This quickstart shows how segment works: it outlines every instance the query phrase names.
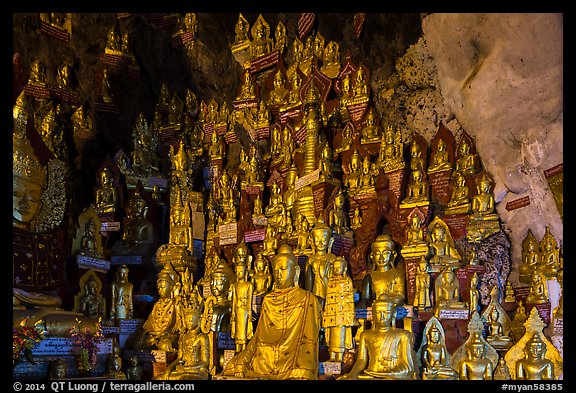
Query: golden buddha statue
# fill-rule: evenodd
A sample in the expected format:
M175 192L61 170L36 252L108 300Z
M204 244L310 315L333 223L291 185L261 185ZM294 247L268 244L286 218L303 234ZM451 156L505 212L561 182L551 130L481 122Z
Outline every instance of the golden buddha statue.
M480 303L479 282L479 277L477 273L478 272L474 272L470 282L469 291L469 301L468 303L469 313L472 314L475 312L479 312Z
M304 214L298 213L296 220L297 246L295 251L296 255L307 255L313 253L311 246L312 246L311 233L310 234L311 225L310 223Z
M102 102L110 104L114 103L114 96L112 87L110 79L110 75L108 70L106 67L102 72L101 86L100 97Z
M371 328L361 333L356 360L350 372L339 378L344 379L399 379L404 380L417 378L418 368L414 348L414 338L412 332L399 328L395 328L393 324L395 311L396 301L385 294L381 294L372 304L373 323Z
M232 306L230 319L231 329L231 336L235 342L235 350L237 354L245 348L248 341L253 336L252 313L252 300L254 289L254 285L252 281L248 280L248 266L238 261L235 265L236 280L231 287L231 302Z
M400 206L402 208L408 208L414 206L421 206L429 204L429 199L428 184L427 179L424 178L424 171L420 168L412 170L410 178L407 186L406 193L406 197L401 201Z
M472 198L471 207L472 212L470 219L474 221L483 220L498 220L498 215L494 213L495 205L494 197L491 192L491 179L485 174L477 179L477 194Z
M100 294L102 283L93 275L89 275L84 284L84 293L79 296L79 311L86 316L98 319L100 317L104 317L105 303L104 297Z
M63 62L57 69L57 75L56 79L57 85L61 89L70 91L73 90L72 81L72 66L67 62Z
M250 52L253 60L269 53L273 50L274 46L274 42L270 37L270 29L269 25L265 20L260 14L254 25L252 26L251 31L252 40L250 44Z
M501 356L498 361L498 363L493 373L493 380L511 380L511 376L510 371L503 356Z
M451 195L445 211L446 214L467 214L470 208L470 204L468 196L469 189L466 185L466 180L464 176L458 171L454 171L452 178Z
M460 143L458 149L458 153L456 163L456 170L460 172L464 175L468 175L475 174L477 170L477 155L470 153L470 146L468 142L463 138Z
M375 191L374 186L374 181L375 171L372 170L371 162L369 156L365 156L362 162L362 171L360 179L360 193L364 193L368 194Z
M354 78L355 82L353 88L353 104L363 103L368 101L370 97L370 93L368 83L366 79L366 75L363 67L359 66L357 70Z
M428 252L428 245L424 238L424 233L422 221L423 221L423 216L419 210L415 210L408 215L409 226L406 229L406 240L402 248L401 253L404 256L415 256L425 254Z
M446 267L437 277L434 284L435 290L435 306L438 316L441 309L466 309L466 305L460 301L460 289L459 282L451 268Z
M420 357L423 369L422 372L422 380L453 380L458 379L458 374L451 366L451 357L447 349L445 341L445 332L439 320L433 315L427 323L424 329L422 342L418 354Z
M132 196L128 201L126 209L126 219L121 241L117 242L112 249L112 255L141 255L145 256L149 254L154 243L154 227L151 221L146 218L148 208L146 200L141 196L140 192L135 191Z
M531 277L533 273L540 264L540 259L539 244L537 240L529 229L527 234L525 238L522 243L522 263L519 269L519 282L530 282Z
M46 80L46 69L42 61L36 59L31 63L30 70L29 79L27 83L30 85L34 86L47 87Z
M376 114L374 108L371 107L366 116L365 125L362 129L361 135L362 133L361 142L363 144L372 143L376 143L380 141L380 134L381 134L379 125L377 123Z
M293 41L291 51L292 49L292 67L296 66L296 69L299 63L302 59L304 49L304 45L300 39L296 36Z
M243 81L240 93L236 99L237 100L247 100L256 99L255 87L253 81L252 76L249 69L245 69L243 77Z
M159 299L155 302L151 311L142 327L142 332L135 342L135 349L157 349L172 352L177 345L178 341L177 327L177 301L173 295L174 288L179 280L177 272L173 269L171 264L167 262L157 276L157 288Z
M430 166L428 168L428 173L434 173L453 169L449 159L448 151L446 149L446 143L443 139L439 139L437 143L436 148L432 157Z
M280 21L277 25L274 36L275 37L274 44L274 49L279 51L280 55L283 55L285 51L287 45L286 28L284 24Z
M361 187L361 180L362 172L360 164L361 158L357 150L355 150L352 155L350 161L348 170L348 174L346 174L344 183L348 190L350 194L356 194Z
M283 201L283 196L282 196L279 184L276 182L271 183L271 194L268 206L266 206L265 211L265 215L268 219L268 225L273 226L277 232L281 233L285 232L287 224L287 215L286 206Z
M345 349L353 349L352 332L352 327L355 321L354 300L354 287L351 279L346 272L347 268L347 263L344 257L337 257L333 262L332 274L328 278L326 289L326 299L322 315L322 326L325 330L325 335L329 350L330 356L329 361L338 362L342 362Z
M275 254L278 247L277 232L275 228L271 225L267 225L265 231L265 237L263 243L263 256L270 256Z
M495 349L504 351L511 347L513 343L511 338L505 334L503 325L500 321L500 312L497 307L493 307L488 314L487 325L487 332L486 339ZM511 322L508 317L508 321Z
M351 229L355 230L356 229L360 228L362 224L362 218L361 209L358 207L354 209L354 211L351 223Z
M410 145L410 167L411 171L419 170L424 171L426 167L426 164L422 155L422 148L414 136Z
M111 169L108 167L104 167L100 173L100 185L95 192L95 211L100 214L105 213L113 213L117 210L118 196L114 183L114 178Z
M460 380L492 380L494 366L489 358L485 357L486 353L486 343L478 337L478 335L474 334L471 340L466 341L466 357L460 362L459 377Z
M302 80L301 76L299 75L297 67L291 67L288 71L288 79L290 83L290 90L288 94L287 103L280 109L285 111L292 108L302 104L300 96L300 91Z
M285 86L286 81L284 75L280 68L274 76L274 89L269 93L268 100L268 105L285 105L288 100L289 90Z
M514 287L511 282L509 278L506 282L505 291L505 297L503 301L505 303L515 303L516 301Z
M549 279L553 279L558 275L558 271L561 269L560 260L560 250L557 246L557 242L553 235L551 234L549 226L546 226L545 234L540 242L540 260L539 265L545 276Z
M341 91L339 99L339 108L342 119L345 121L349 119L348 105L351 105L353 102L354 95L352 88L352 83L350 73L346 73L348 74L344 75L341 81Z
M119 32L119 28L116 23L109 31L107 34L107 40L105 49L105 53L108 54L117 55L121 53L121 37Z
M118 323L120 319L129 319L133 317L133 284L128 281L129 268L125 265L121 265L116 272L116 278L111 285L111 303L110 318L115 320Z
M553 314L554 319L563 319L563 269L561 269L558 274L557 276L557 280L560 286L560 291L561 289L559 300L557 307L555 307L552 314Z
M371 245L370 259L373 265L373 270L366 273L362 281L361 304L368 305L383 294L394 300L397 306L403 305L406 297L405 290L406 284L404 264L401 262L396 266L394 265L397 255L396 246L393 239L390 235L379 235Z
M328 142L325 142L320 144L319 152L320 150L319 165L320 172L319 181L330 181L334 180L333 169L333 153L331 148Z
M313 60L315 57L315 35L310 35L306 40L304 46L298 66L299 68L306 77L309 77L311 73Z
M209 336L201 328L201 322L203 306L201 301L192 295L190 303L180 308L181 317L184 325L179 335L177 356L175 360L167 366L165 371L152 379L156 380L207 380L209 375L210 361L211 352Z
M318 344L320 325L320 312L317 298L310 292L300 288L294 284L298 266L298 262L289 245L283 244L280 248L278 254L272 258L272 273L274 277L275 288L263 298L259 319L253 336L242 352L233 357L226 365L221 375L242 378L271 379L277 380L296 379L309 379L314 380L318 378ZM286 308L286 304L293 305Z
M378 166L383 168L385 173L389 173L404 168L403 144L400 130L395 134L391 126L387 126L383 134L382 133L378 162Z
M455 267L461 265L461 258L454 245L454 243L447 226L440 218L435 217L433 221L429 224L428 229L427 239L431 256L429 260L432 267L436 269L436 270L445 266Z
M522 301L520 300L514 314L511 325L511 335L514 341L514 342L518 342L522 338L526 331L524 325L527 319L526 310L525 312L525 307Z
M338 234L344 236L352 237L354 235L350 231L348 225L348 216L344 209L345 201L346 197L341 188L340 190L334 199L333 209L330 211L329 218L329 224L333 231L333 233Z
M211 160L218 160L222 159L225 154L225 147L219 140L218 134L214 131L213 131L211 135L211 143L208 149L208 154Z
M262 198L261 200L259 193L255 198L253 207L252 218L259 218L264 217L263 211Z
M414 298L413 302L413 306L421 310L424 310L431 307L430 290L431 280L430 275L428 272L428 265L425 256L421 256L420 260L417 266L417 271L415 279Z
M525 300L527 304L541 304L549 302L549 298L547 286L546 281L547 279L543 272L539 267L532 274L530 284L530 289L528 294Z
M136 59L133 53L132 54L131 46L132 44L130 35L128 31L127 31L122 34L121 41L121 52L124 57L129 59L132 65L136 65Z
M206 301L206 306L213 307L213 313L211 327L211 331L218 332L226 332L230 331L231 327L230 315L231 311L231 299L230 294L231 290L231 286L235 278L234 273L225 260L220 259L219 263L211 273L210 289L211 295Z
M254 273L251 278L254 288L254 296L262 296L269 292L272 286L272 280L273 278L269 270L270 270L268 261L264 257L263 251L257 254L254 266Z
M118 353L114 353L109 355L108 366L107 370L105 372L102 376L102 378L116 380L126 380L127 378L125 374L122 370L122 358Z
M247 275L246 279L248 279L251 273L252 269L252 262L253 258L252 255L249 255L249 250L243 238L242 241L238 244L234 250L232 258L232 263L234 267L240 264L245 265L247 269L246 274Z
M91 258L104 259L103 251L101 243L101 235L97 229L97 225L94 218L90 218L85 224L83 233L80 239L80 246L78 251L78 255L86 256ZM100 225L98 223L98 228Z
M238 20L235 26L235 38L234 43L230 46L233 53L239 52L244 50L250 47L249 30L249 24L246 18L240 13Z
M341 66L340 61L339 44L335 41L330 41L326 46L323 51L322 62L322 67L319 69L322 73L332 79L337 78L340 71Z
M331 228L320 219L311 231L314 254L310 255L307 262L306 275L306 289L316 295L320 304L322 310L326 297L326 287L329 275L331 274L332 264L336 257L331 251L331 248L333 240Z
M554 366L553 362L545 357L547 347L540 337L538 333L534 333L533 335L524 347L525 357L516 363L516 380L554 380Z

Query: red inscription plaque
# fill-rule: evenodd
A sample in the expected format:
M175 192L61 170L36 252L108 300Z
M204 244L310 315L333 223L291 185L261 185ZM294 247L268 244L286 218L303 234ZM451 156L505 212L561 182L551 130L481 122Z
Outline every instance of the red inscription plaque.
M249 195L259 195L261 192L261 190L259 186L248 185L246 188L246 193Z
M468 216L464 214L459 215L447 215L443 217L443 220L447 225L450 231L450 233L453 239L456 240L460 239L466 236L466 227L468 220Z
M544 171L545 176L547 179L555 175L563 172L563 163L561 163L551 168Z
M227 125L225 124L219 124L214 126L214 129L218 135L218 136L222 136L226 134L227 130Z
M238 110L246 108L257 108L258 106L258 100L254 99L249 99L245 100L241 100L233 101L234 110Z
M295 133L294 137L296 141L299 145L301 145L305 142L306 136L306 126L303 126Z
M279 50L275 50L270 53L253 60L250 63L250 73L253 74L273 67L277 65L279 60Z
M359 124L363 118L369 104L368 100L367 102L358 104L348 105L347 107L350 117L351 120L355 123L359 125Z
M268 127L264 127L256 130L256 139L260 140L262 139L266 139L270 137L270 128Z
M525 197L508 202L505 207L507 211L511 211L520 208L530 205L530 203L529 196L525 196Z
M312 186L315 214L317 216L324 210L331 195L336 185L328 182L324 182L322 183L316 184Z
M451 170L433 173L428 174L430 181L432 197L438 199L439 203L446 204L450 201L450 195L449 191Z
M389 182L389 189L392 197L390 200L390 204L398 208L401 196L401 188L403 180L404 174L404 170L398 170L396 171L385 174Z
M46 35L64 42L69 42L70 40L70 34L65 30L58 28L47 23L42 21L40 30L42 34Z
M27 84L24 88L25 93L36 98L43 98L45 99L50 98L50 91L47 87L43 86L37 86L29 84Z
M159 129L160 140L165 143L172 144L174 144L179 141L180 130L173 126L168 126L170 127L164 127Z
M204 142L211 142L211 137L213 131L214 133L215 125L214 123L208 123L203 126L205 136L204 138Z
M415 282L416 276L418 271L417 269L420 258L405 258L404 262L406 270L407 297L407 304L413 304L414 300Z
M76 92L66 90L58 87L53 87L50 89L52 97L57 98L72 105L77 106L80 104L80 98L79 94L75 93Z
M293 118L298 117L301 113L302 109L302 105L299 105L292 108L284 111L280 110L279 114L282 126L286 123L286 122L288 118Z
M224 139L227 144L231 144L236 143L238 142L238 138L235 132L236 131L232 131L230 132L229 132L224 135Z
M120 114L120 109L118 105L111 103L106 103L98 102L94 104L94 109L99 112L104 112L116 114Z
M190 32L186 32L184 33L179 35L172 38L171 42L172 48L176 48L187 44L195 40L194 34Z
M250 243L259 241L263 241L265 237L265 229L264 228L245 232L244 236L245 240L246 243Z
M530 291L530 286L520 286L514 288L515 295L517 302L522 301L524 304L526 298Z
M160 21L159 26L159 30L161 31L165 31L176 24L178 20L178 15L176 14L171 14L169 15L165 15Z
M297 27L298 25L298 35L300 39L304 38L311 30L315 21L316 17L316 13L303 13L299 16Z

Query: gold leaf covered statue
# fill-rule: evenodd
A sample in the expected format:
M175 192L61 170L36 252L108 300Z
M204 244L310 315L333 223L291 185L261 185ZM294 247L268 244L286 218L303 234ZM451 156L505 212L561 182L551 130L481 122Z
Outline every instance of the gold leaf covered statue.
M395 328L393 324L396 301L385 294L381 294L372 304L373 323L371 328L361 333L356 360L350 372L340 378L343 379L417 379L418 369L414 347L414 338L412 333L400 328Z
M376 143L380 141L381 135L380 137L381 132L377 120L375 111L373 107L371 107L366 116L365 125L362 129L362 133L361 142L363 144L372 143Z
M410 177L406 191L406 197L401 201L400 206L402 208L408 208L416 206L425 206L429 204L429 188L428 181L425 177L425 173L421 167L419 167L411 171Z
M473 153L470 153L470 146L468 141L463 137L458 147L458 151L456 163L456 170L460 172L464 175L471 175L476 173L477 169L477 155Z
M250 51L253 60L269 53L273 50L274 46L274 42L270 37L270 27L261 14L258 18L252 27L251 32L252 40L250 44Z
M346 349L353 349L352 330L355 321L354 300L354 287L351 279L346 272L347 268L347 263L344 257L337 257L333 262L332 273L327 280L326 299L322 315L322 326L325 330L325 335L330 354L329 361L340 362L343 360L343 355Z
M543 330L546 325L539 315L538 311L535 307L531 310L530 315L524 324L526 331L522 338L505 354L505 359L510 369L511 376L513 380L542 380L551 379L558 380L563 374L563 359L558 350L544 335Z
M211 353L209 336L201 328L201 322L203 310L203 305L201 299L198 295L193 293L189 298L191 300L184 306L179 308L180 317L183 321L178 341L178 345L177 358L167 366L165 371L153 379L157 380L204 380L208 379Z
M211 331L218 332L228 332L231 328L230 313L231 315L231 286L235 278L234 273L224 259L220 259L215 269L211 271L210 284L210 288L211 296L206 299L206 307L212 308Z
M128 281L129 268L125 265L121 265L117 270L116 274L116 278L111 285L111 303L110 318L115 320L118 323L120 319L133 318L133 284Z
M285 87L286 81L283 72L279 69L274 76L274 89L269 93L268 100L268 105L285 105L288 100L289 90Z
M404 257L411 256L427 255L428 251L428 245L424 239L424 231L423 227L424 215L417 206L408 216L409 225L406 229L406 241L402 248L401 253Z
M458 171L454 171L452 176L451 195L450 199L445 210L445 214L468 214L470 208L470 204L468 196L469 189L466 185L466 180L464 176Z
M241 352L246 346L246 344L253 334L252 317L252 300L254 289L254 283L248 280L248 265L239 261L235 263L236 280L231 287L231 302L232 304L230 322L231 320L231 337L234 339L237 353Z
M330 227L332 228L334 233L344 236L352 237L354 235L350 231L348 227L348 214L344 211L345 199L345 195L341 188L334 200L334 208L330 211L329 220Z
M340 71L341 66L340 61L340 55L339 51L340 47L338 43L334 41L330 41L323 50L322 65L320 69L322 73L332 79L337 78Z
M511 328L511 321L506 312L499 302L500 292L497 284L491 289L490 302L483 312L481 317L487 321L487 329L486 340L497 350L504 351L512 346L512 340L509 336Z
M102 283L93 271L88 271L81 279L81 284L84 280L84 289L83 293L80 293L78 302L79 308L79 312L87 316L95 318L104 317L105 315L105 298L100 294L102 286Z
M529 292L525 300L527 304L543 304L549 302L549 297L547 285L546 281L548 280L540 268L537 268L532 274L530 283L530 287Z
M320 312L317 298L310 292L295 286L294 282L298 267L298 262L289 245L283 244L272 260L272 270L276 287L263 298L259 320L253 336L244 350L235 356L227 363L221 375L243 378L270 379L278 380L293 379L309 379L314 380L318 378L318 344L320 324Z
M443 220L438 217L435 217L428 227L427 241L428 241L431 257L429 261L431 266L436 269L441 269L446 266L453 267L458 267L461 263L461 258L454 245L454 243L448 227Z
M154 241L154 228L152 222L146 218L148 208L147 203L140 193L136 190L128 202L126 208L126 221L124 226L124 230L122 234L122 240L113 245L112 255L139 255L148 256Z
M310 255L307 263L306 276L306 289L316 295L322 310L326 297L326 291L328 278L331 273L333 261L337 258L331 251L331 247L333 240L331 228L322 221L324 220L318 220L311 232L314 253Z
M261 252L257 254L254 266L254 273L251 278L252 282L254 286L254 296L262 296L269 292L272 286L272 282L273 278L270 273L270 269L268 260L263 256L265 255Z
M431 278L428 272L428 265L425 256L421 256L421 258L417 266L417 272L415 280L414 297L413 306L420 310L424 310L431 307L430 291L431 283Z
M438 312L444 309L462 309L466 310L466 305L460 301L460 289L459 282L451 268L447 267L437 276L434 284L435 288L435 307Z
M420 357L422 365L422 380L453 380L458 379L458 373L451 366L451 357L447 349L445 341L445 332L439 320L435 316L431 316L424 329L422 342L419 350L417 354Z
M113 213L116 211L118 202L118 197L114 182L113 173L109 167L104 167L100 173L100 186L96 189L95 196L95 209L97 213Z
M118 353L110 354L108 361L108 367L106 371L102 376L103 378L117 380L126 380L127 378L125 374L122 370L122 357Z
M238 20L235 26L235 40L231 47L232 52L234 53L242 51L250 47L249 30L249 24L246 18L240 13Z
M558 271L561 269L560 260L560 255L559 257L560 250L557 246L557 241L550 231L550 227L546 226L545 233L540 243L540 267L545 276L549 279L553 279L558 275Z
M387 126L381 138L380 150L378 160L378 166L384 168L384 173L389 173L404 168L403 147L402 137L400 131L394 132L391 126Z
M477 179L477 194L472 198L471 207L472 212L470 219L474 221L481 220L497 220L498 216L495 212L495 204L494 197L491 192L492 185L490 179L485 172L481 177Z
M531 279L533 273L540 264L540 260L539 245L538 240L535 238L530 229L529 228L527 234L522 243L522 263L519 269L519 281L528 283Z
M434 173L453 169L449 159L448 151L446 149L446 143L443 139L439 139L436 146L436 149L432 157L430 166L428 168L428 173Z
M393 239L390 235L379 235L371 245L370 258L374 267L372 271L368 272L364 277L362 283L361 302L366 305L385 294L396 303L397 306L403 305L406 297L405 290L406 283L404 266L403 262L399 262L397 266L394 265L397 255L396 246Z

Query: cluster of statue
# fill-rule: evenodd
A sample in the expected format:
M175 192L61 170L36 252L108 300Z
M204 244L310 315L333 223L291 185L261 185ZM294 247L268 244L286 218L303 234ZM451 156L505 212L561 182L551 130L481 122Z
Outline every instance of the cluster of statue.
M141 320L137 332L121 345L132 351L125 359L117 348L109 356L105 379L143 379L143 357L132 355L158 351L167 355L148 377L161 380L216 379L372 379L421 380L556 379L562 375L562 357L544 332L545 318L537 312L551 302L546 282L563 278L562 252L549 227L539 243L529 231L523 246L519 280L528 290L521 303L507 272L496 272L496 282L487 279L498 268L485 255L484 241L501 230L490 176L484 169L470 137L463 133L456 147L447 133L437 133L429 147L414 133L406 146L400 128L379 114L372 101L368 68L340 59L338 42L327 40L318 31L287 44L286 28L280 21L274 34L261 14L252 27L240 13L230 50L246 61L233 105L199 102L189 89L184 101L162 83L150 126L145 113L139 115L132 130L134 146L129 155L121 151L99 169L92 203L83 211L76 240L79 260L121 260L109 273L89 271L80 278L73 312L62 311L53 270L36 259L37 283L14 286L14 319L30 314L29 307L43 307L35 314L48 328L63 331L76 318L121 327L129 321ZM30 98L22 94L14 108L14 243L35 236L49 178L25 133ZM155 297L144 314L138 304L142 288L134 278L139 269L146 270L156 283ZM128 56L130 44L128 33L120 37L117 26L107 36L106 54ZM271 53L283 57L289 47L287 69L278 65L263 78L256 66ZM46 141L55 141L57 105L37 123ZM174 36L197 32L196 14L186 14L176 25ZM79 135L94 132L80 107L74 117L74 132ZM432 180L442 175L449 185L446 201L439 203ZM115 242L102 248L111 220L117 220L121 227ZM29 84L45 84L41 63L34 63ZM197 187L198 166L205 168L203 195ZM468 335L455 330L455 319L467 323ZM135 256L144 257L141 267L123 263ZM465 235L453 226L454 218L464 219ZM60 88L70 88L64 67L59 80ZM553 311L554 318L562 319L562 299ZM249 140L236 134L240 124L247 132ZM323 78L337 86L330 95ZM336 365L338 372L326 375L327 365ZM393 190L395 175L402 189ZM31 291L50 286L52 292ZM480 295L490 289L489 302ZM386 215L387 225L374 217ZM115 276L104 282L104 274Z

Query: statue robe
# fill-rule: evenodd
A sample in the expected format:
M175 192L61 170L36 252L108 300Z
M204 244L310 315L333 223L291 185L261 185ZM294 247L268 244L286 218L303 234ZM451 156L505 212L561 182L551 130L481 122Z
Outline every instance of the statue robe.
M286 379L317 379L318 373L318 337L320 326L318 299L313 294L298 287L292 287L285 289L277 289L269 293L264 297L257 327L252 338L244 350L231 359L223 371L223 375L233 376L235 371L243 370L245 378L255 378L281 380Z

